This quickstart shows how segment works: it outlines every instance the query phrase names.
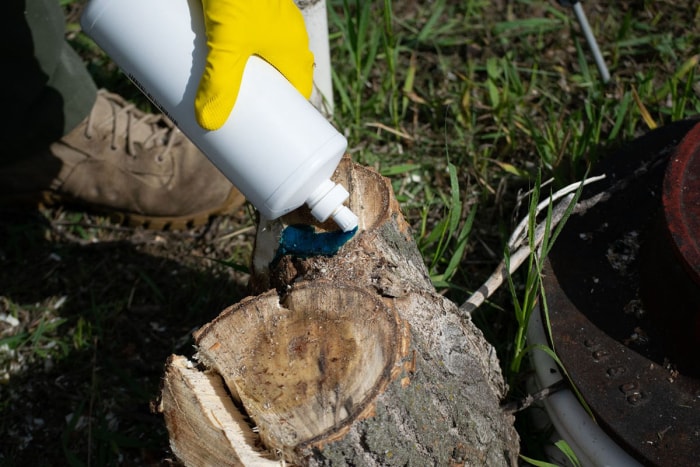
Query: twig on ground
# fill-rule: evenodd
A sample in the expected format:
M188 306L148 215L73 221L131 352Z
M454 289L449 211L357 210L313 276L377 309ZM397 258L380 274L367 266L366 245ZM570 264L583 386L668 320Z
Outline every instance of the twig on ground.
M541 244L547 229L547 220L543 221L537 225L534 234L534 245L522 245L527 239L527 227L529 219L529 213L518 224L510 237L507 245L510 252L510 259L508 268L505 260L501 261L492 274L477 291L472 294L458 309L462 312L469 315L496 291L505 280L508 274L515 272L528 257L534 249L538 249ZM579 187L605 179L605 174L589 178L583 181L569 185L559 190L537 205L534 215L537 215L555 201L560 201L553 207L549 226L550 232L562 218L574 197L574 193ZM585 209L590 208L589 200L585 200L579 203ZM599 201L599 197L593 201Z
M535 403L543 400L562 389L566 387L565 381L561 379L549 386L543 388L533 394L529 394L524 398L506 403L501 406L504 412L511 413L519 412L528 408Z

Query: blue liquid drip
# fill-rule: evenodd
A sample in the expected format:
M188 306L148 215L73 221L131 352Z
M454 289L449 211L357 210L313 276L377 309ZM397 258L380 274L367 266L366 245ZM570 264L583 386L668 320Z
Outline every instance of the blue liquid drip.
M282 256L291 255L303 258L317 256L332 256L336 254L342 246L354 236L358 229L357 227L348 232L337 231L329 232L316 232L313 226L305 225L292 225L285 228L279 241L279 247L276 255L272 263L275 264Z

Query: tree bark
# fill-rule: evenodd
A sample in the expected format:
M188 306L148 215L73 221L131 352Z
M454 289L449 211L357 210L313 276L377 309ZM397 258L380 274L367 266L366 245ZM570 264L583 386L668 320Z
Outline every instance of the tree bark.
M519 443L512 416L501 411L500 402L506 390L494 350L471 321L460 316L456 305L436 292L388 181L373 170L354 164L346 157L337 169L333 180L344 185L352 193L347 205L359 216L359 230L334 256L277 256L280 234L289 225L314 222L303 208L277 220L259 223L251 282L252 295L222 313L195 333L197 365L175 355L168 361L159 410L164 414L174 454L187 465L271 465L281 460L298 465L516 465ZM318 232L334 229L334 225L315 225Z

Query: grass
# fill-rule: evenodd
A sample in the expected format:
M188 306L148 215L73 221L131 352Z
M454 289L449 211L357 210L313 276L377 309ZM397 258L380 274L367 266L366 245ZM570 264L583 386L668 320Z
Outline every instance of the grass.
M486 279L500 260L516 219L526 215L533 198L520 201L519 194L538 185L538 177L555 179L554 188L580 180L592 164L649 129L699 113L700 5L677 0L583 3L614 80L603 85L572 12L551 1L435 0L431 2L328 0L335 101L334 124L348 135L352 157L389 177L438 290L460 304ZM157 393L164 360L171 352L188 353L191 330L245 295L245 269L226 265L247 265L252 247L252 216L219 219L210 226L185 232L151 232L122 228L92 214L61 209L4 216L0 222L0 251L5 266L0 273L0 370L2 374L0 430L7 434L0 447L0 463L32 465L129 465L155 463L166 454L167 438L160 420L149 413L148 404ZM538 296L537 275L517 272L511 283L478 309L473 318L498 352L513 399L522 396L528 361L523 358L525 315ZM99 84L148 105L116 68L78 31L76 19L81 0L65 0L69 40L88 61ZM524 454L541 460L541 436L519 420Z

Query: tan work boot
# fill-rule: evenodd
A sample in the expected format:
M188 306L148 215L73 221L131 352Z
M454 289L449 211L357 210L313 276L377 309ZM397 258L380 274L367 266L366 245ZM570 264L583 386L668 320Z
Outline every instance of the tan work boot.
M25 202L51 204L59 202L79 204L111 215L115 220L157 229L166 228L178 229L205 223L210 216L232 212L244 203L244 197L180 131L165 116L144 113L117 95L100 90L90 115L77 128L42 152L27 156L9 167L0 167L0 199L4 204Z

